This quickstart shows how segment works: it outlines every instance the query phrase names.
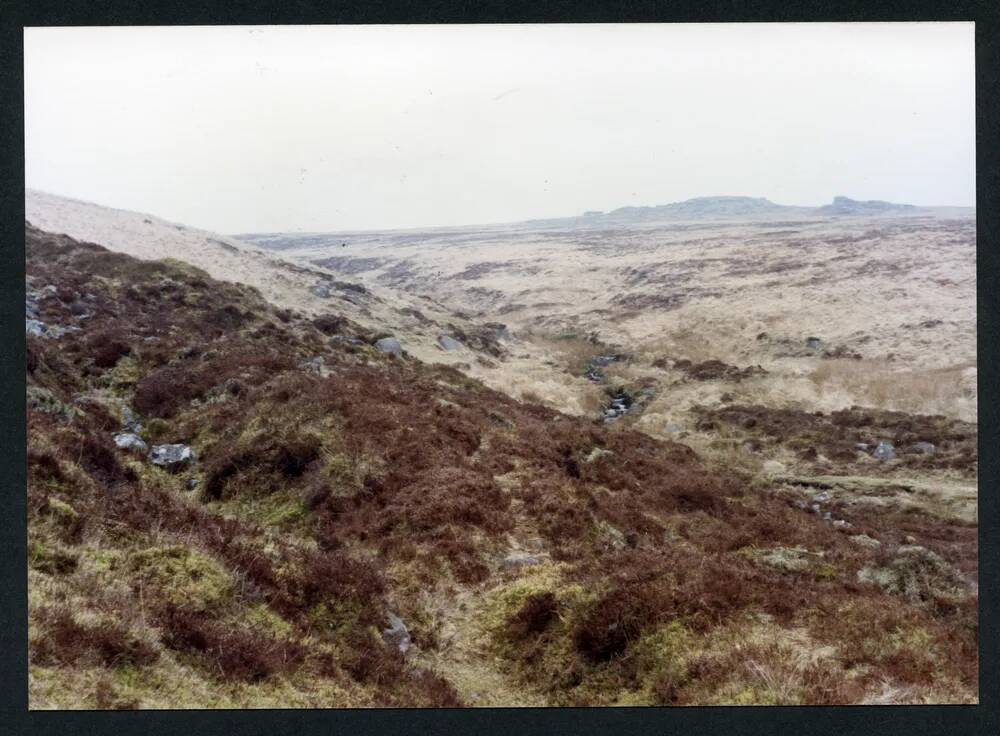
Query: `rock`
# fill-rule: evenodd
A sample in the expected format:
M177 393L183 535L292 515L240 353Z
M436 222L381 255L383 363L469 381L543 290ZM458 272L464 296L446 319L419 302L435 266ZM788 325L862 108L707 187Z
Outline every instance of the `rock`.
M137 433L141 432L142 428L142 425L137 415L128 406L124 406L121 411L122 417L122 428L124 432Z
M113 437L117 447L120 449L135 451L145 454L148 449L147 444L136 434L132 432L122 432L114 435Z
M904 543L911 545L915 544L916 542L916 538L911 535L906 535L903 539Z
M828 490L824 490L819 493L812 496L811 501L815 503L824 503L829 502L832 498L832 494Z
M398 356L402 355L402 346L398 339L391 337L386 337L379 340L375 343L375 347L381 352Z
M911 446L911 449L922 454L934 454L936 451L936 447L933 443L927 442L918 442Z
M49 337L47 326L42 322L36 319L25 319L26 335L32 335L38 337Z
M866 452L869 448L871 446L867 443L860 442L855 444L856 449Z
M383 637L386 642L391 645L397 647L400 652L404 654L408 651L411 645L411 637L405 624L400 617L390 611L387 615L389 623L389 628L383 630Z
M848 537L852 542L861 546L876 549L882 546L880 541L865 534L858 534Z
M892 460L895 456L894 445L887 440L880 440L872 454L877 460L886 461Z
M679 423L674 422L666 424L665 431L670 434L676 434L680 433L684 431L684 426Z
M317 356L313 358L300 363L298 367L319 376L324 375L324 356Z
M189 478L186 483L186 488L189 490L194 490L198 485L198 481L194 478Z
M181 444L165 444L163 445L154 445L151 450L149 456L152 463L165 468L169 470L173 470L195 462L196 458L194 452L189 446Z
M517 553L513 553L504 558L502 565L504 569L513 569L540 564L542 560L539 556Z
M331 292L329 286L322 284L317 284L309 287L309 291L315 296L326 299L331 297Z
M463 347L461 342L447 335L440 335L437 341L439 346L446 351L453 351L461 349Z
M808 337L805 342L805 344L808 349L815 350L820 348L822 344L822 339L815 337Z
M832 521L833 527L839 530L848 529L853 526L848 521L841 519L836 519Z

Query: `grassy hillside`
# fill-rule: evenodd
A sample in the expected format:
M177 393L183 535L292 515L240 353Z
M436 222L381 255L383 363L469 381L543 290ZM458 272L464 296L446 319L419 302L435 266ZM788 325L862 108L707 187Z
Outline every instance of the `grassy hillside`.
M379 336L332 313L313 319L269 305L253 288L219 282L181 262L139 260L26 227L29 298L41 329L28 340L30 701L33 708L225 707L924 702L970 702L977 699L976 526L921 505L843 506L834 521L802 506L817 490L703 462L690 447L511 399L452 369L379 353L372 345ZM149 447L183 443L196 458L170 470L152 463L147 452L115 445L125 424ZM965 444L944 460L974 462ZM719 425L743 420L733 413L709 417Z

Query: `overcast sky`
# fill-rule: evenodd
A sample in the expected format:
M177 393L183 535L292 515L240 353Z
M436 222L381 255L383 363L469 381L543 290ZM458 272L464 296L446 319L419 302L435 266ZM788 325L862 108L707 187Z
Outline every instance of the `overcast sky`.
M784 204L818 205L837 195L929 205L974 205L975 199L974 29L971 23L899 24L392 26L85 28L25 29L26 185L226 233L383 228L499 222L725 194L763 196Z

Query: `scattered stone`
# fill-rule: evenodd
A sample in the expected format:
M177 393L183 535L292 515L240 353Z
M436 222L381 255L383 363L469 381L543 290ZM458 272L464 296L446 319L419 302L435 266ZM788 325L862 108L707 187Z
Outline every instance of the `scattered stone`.
M893 444L887 440L880 440L873 453L873 457L881 461L891 461L895 456L895 449Z
M882 546L880 541L865 534L858 534L848 537L852 542L861 546L876 549Z
M806 338L805 344L807 348L811 350L815 350L819 349L822 345L822 340L819 338L813 336Z
M463 347L461 342L447 335L440 335L437 342L440 347L446 351L454 351L459 350Z
M539 564L543 561L539 556L519 553L513 553L504 558L502 565L504 569L516 569Z
M152 463L165 468L169 470L173 470L195 462L196 458L194 452L189 446L182 444L165 444L163 445L154 445L151 450L149 456Z
M65 333L73 331L80 331L80 328L72 325L64 327L55 325L49 325L36 319L30 319L26 318L25 323L26 335L47 338L57 338L62 337Z
M131 451L135 451L144 454L148 451L148 446L138 435L132 432L120 432L113 436L116 445L119 449L123 449Z
M933 443L927 442L918 442L913 445L911 449L922 454L934 454L937 448Z
M405 624L401 618L390 611L386 614L389 622L389 628L383 630L383 638L389 645L397 647L401 654L406 654L411 645L411 637Z
M26 334L38 337L49 337L47 326L42 322L36 319L25 319L26 330Z
M318 356L300 363L298 367L319 376L323 376L325 372L324 369L324 363L325 361L323 356Z
M375 347L381 352L398 356L402 355L402 346L398 339L391 337L386 337L379 340L375 343Z

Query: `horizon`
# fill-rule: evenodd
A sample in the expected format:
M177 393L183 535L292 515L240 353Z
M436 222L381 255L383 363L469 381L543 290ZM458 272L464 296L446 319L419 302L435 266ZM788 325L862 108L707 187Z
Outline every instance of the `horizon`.
M823 23L819 24L648 24L627 25L133 27L25 28L25 169L27 186L92 201L107 201L218 232L402 229L522 221L590 210L688 199L704 191L764 191L790 206L827 201L845 190L860 200L880 199L926 206L964 206L975 201L974 23Z
M214 230L164 216L154 211L136 210L27 186L25 194L31 192L92 205L111 210L125 211L152 216L162 220L232 237L274 234L319 234L330 233L416 231L478 227L496 227L554 220L581 218L585 217L585 212L562 215L552 215L519 220L511 220L500 222L471 222L443 225L428 225L393 227L343 228L320 230L307 230L296 228L274 230L232 231ZM653 204L625 205L590 211L605 215L625 208L648 209L708 199L738 199L761 200L777 206L813 209L828 205L841 196L856 202L878 201L898 205L910 205L924 209L976 209L976 205L958 205L946 204L916 205L906 202L894 202L877 198L868 200L863 200L847 195L834 195L829 201L818 204L790 205L776 201L766 196L738 195L699 195L680 200Z

